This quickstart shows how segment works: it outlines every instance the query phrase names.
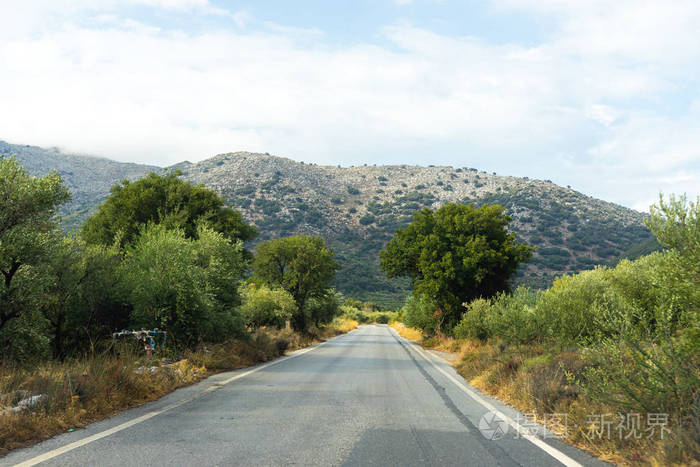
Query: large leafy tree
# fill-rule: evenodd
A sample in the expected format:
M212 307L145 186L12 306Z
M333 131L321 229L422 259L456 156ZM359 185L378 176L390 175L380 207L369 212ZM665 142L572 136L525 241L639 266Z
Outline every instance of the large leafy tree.
M40 287L36 274L30 273L26 268L43 263L57 237L57 226L53 219L57 208L70 198L70 194L57 173L52 172L42 177L31 176L14 158L0 158L0 271L2 275L0 289L0 330L31 306L27 306Z
M288 291L295 300L297 307L292 317L292 326L299 331L307 331L309 319L308 300L324 297L327 294L339 265L333 260L333 251L326 246L322 238L304 235L283 238L260 243L256 248L256 256L253 263L253 268L257 279L270 287L280 287Z
M411 224L404 229L400 229L380 254L381 264L388 277L407 276L413 278L414 294L429 297L437 305L438 325L443 324L451 327L457 322L463 309L462 304L478 297L491 297L498 293L509 289L510 280L522 262L527 261L531 255L532 247L516 242L515 234L508 231L509 218L498 205L485 205L479 208L469 205L450 203L435 211L424 209L415 213Z
M109 197L99 208L97 213L86 221L82 230L83 237L87 242L109 245L118 239L123 246L133 241L143 225L148 223L159 224L182 229L187 238L197 238L197 224L202 220L206 220L213 229L223 234L232 240L248 241L257 235L255 228L245 223L239 212L226 206L225 201L213 191L202 186L183 181L179 178L180 172L171 172L165 175L150 174L134 182L126 180L114 186Z

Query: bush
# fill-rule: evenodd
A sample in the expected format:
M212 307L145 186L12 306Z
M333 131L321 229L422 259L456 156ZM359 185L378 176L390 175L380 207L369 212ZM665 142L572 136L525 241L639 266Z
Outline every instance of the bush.
M263 326L273 326L279 328L284 327L287 320L291 319L292 314L296 308L296 304L290 293L283 289L279 288L271 288L264 286L257 287L252 284L242 290L243 303L240 308L240 312L248 326L255 328Z
M359 219L360 224L365 226L371 224L375 222L375 217L369 214L367 214L365 215Z
M200 240L187 239L182 229L169 230L162 224L145 226L132 245L128 245L122 268L123 277L131 292L130 300L134 308L131 316L132 324L138 327L165 329L177 344L192 345L201 340L219 341L242 334L242 321L232 307L237 302L236 284L242 274L244 263L240 244L233 244L222 235L207 228L198 228Z
M361 324L369 321L369 316L358 308L354 306L348 304L340 306L341 316L348 319L354 320Z
M492 336L492 331L490 327L487 323L488 316L491 311L491 304L490 300L479 298L466 305L468 310L463 314L461 320L453 330L455 338L476 338L485 341Z
M374 318L374 322L381 324L388 324L390 321L390 317L388 314L384 313L378 313L376 317Z
M613 306L624 305L624 300L610 288L607 268L599 267L593 270L582 272L572 276L564 276L555 280L551 288L544 292L536 307L536 311L541 314L541 318L548 326L548 335L561 342L578 342L583 343L597 332L595 314L609 310Z
M540 293L520 286L513 294L503 293L494 298L491 312L488 316L487 324L490 329L491 335L499 337L509 344L522 345L541 339L544 335L546 324L535 309Z
M435 305L425 296L416 297L412 295L407 298L405 303L400 312L401 319L405 325L422 330L427 335L432 335L435 333L438 323L435 313L437 309Z
M581 383L588 395L599 401L632 411L646 413L664 413L686 417L699 409L698 389L700 385L698 370L700 366L700 355L697 351L700 346L700 333L697 327L683 331L673 337L663 337L652 343L645 343L628 336L622 342L618 339L612 339L602 342L592 353L593 364L585 371Z
M529 343L542 338L545 334L545 324L534 309L540 294L524 287L520 287L512 294L501 293L491 300L479 299L473 301L467 305L467 310L454 330L454 336L458 338L475 338L485 341L492 337L500 337L505 343L519 345Z
M396 320L399 314L395 312L372 312L367 314L370 322L381 324L387 324L391 322Z

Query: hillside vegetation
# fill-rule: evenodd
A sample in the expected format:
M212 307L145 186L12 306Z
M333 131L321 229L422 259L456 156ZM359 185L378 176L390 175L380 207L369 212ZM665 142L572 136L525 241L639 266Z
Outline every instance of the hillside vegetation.
M268 155L239 152L219 155L196 164L179 164L185 178L212 188L233 202L243 215L264 232L261 238L301 233L322 235L337 252L343 264L336 283L339 289L349 295L391 304L407 292L407 282L387 281L377 266L377 254L398 228L407 226L414 211L425 207L433 209L449 202L501 203L513 220L511 224L520 241L539 246L531 262L519 272L518 283L541 287L549 285L556 275L588 269L598 264L614 263L625 251L651 238L641 213L589 197L568 188L562 188L548 181L496 175L465 167L376 166L340 167L311 165Z
M538 246L531 261L521 269L516 279L519 284L547 288L556 276L593 268L596 264L615 264L619 258L658 248L643 222L644 214L596 199L546 181L496 175L468 167L374 166L342 167L313 165L264 154L238 152L219 155L198 163L183 162L170 168L181 170L183 179L209 187L226 199L261 233L256 242L296 234L319 235L333 248L341 265L335 283L337 289L347 295L392 306L399 305L410 288L408 280L386 278L378 266L378 254L397 229L407 226L413 213L420 208L436 208L449 202L502 204L513 220L511 226L519 241ZM66 184L73 194L73 201L62 210L69 226L78 227L107 195L112 185L123 178L135 179L158 168L69 155L53 150L3 144L0 153L16 154L32 173L42 174L53 168L66 179Z

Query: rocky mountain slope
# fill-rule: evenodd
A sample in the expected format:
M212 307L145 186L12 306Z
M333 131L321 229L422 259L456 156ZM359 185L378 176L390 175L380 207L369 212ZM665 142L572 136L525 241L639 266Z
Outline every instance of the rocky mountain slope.
M652 238L643 223L643 214L545 181L491 174L467 167L373 166L344 167L320 166L263 154L238 152L219 155L195 164L184 162L170 168L181 170L183 178L213 189L231 201L232 205L261 230L257 241L300 233L322 235L335 250L342 267L336 282L339 289L349 296L389 304L401 301L410 286L407 281L387 280L378 266L378 253L396 229L408 224L414 211L423 207L436 208L447 202L498 203L504 205L513 219L512 227L522 241L539 246L531 262L519 273L518 282L535 286L547 286L556 275L591 268L595 265L614 262L628 250L637 248ZM123 178L135 178L158 168L62 154L56 151L30 148L17 155L33 173L42 173L53 167L64 176L76 199L70 207L74 222L84 218L89 209L106 196L110 185ZM0 153L7 152L0 144Z
M386 280L377 266L377 254L396 229L408 224L414 211L423 207L436 208L447 202L497 203L505 206L513 219L512 227L521 240L539 247L532 260L519 274L518 282L536 286L547 286L555 276L613 262L631 248L650 239L650 233L643 224L643 215L633 210L586 196L569 188L560 187L550 182L485 173L469 167L374 166L340 167L310 165L268 155L240 152L220 155L196 164L181 164L179 168L186 179L211 187L229 200L260 228L262 240L301 232L322 235L336 250L343 265L338 281L339 288L349 294L384 301L396 298L405 292L407 283Z

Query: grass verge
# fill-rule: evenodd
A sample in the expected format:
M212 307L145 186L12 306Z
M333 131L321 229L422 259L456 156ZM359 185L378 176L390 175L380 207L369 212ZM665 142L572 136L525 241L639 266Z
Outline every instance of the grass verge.
M641 414L637 427L628 425L637 423L636 418L625 414L625 419L616 418L624 409L613 404L605 404L589 398L575 380L592 364L583 349L548 348L539 344L508 346L494 339L484 342L475 339L425 338L420 330L407 327L400 323L392 323L392 327L403 337L420 344L427 348L459 353L455 369L470 385L511 405L556 432L568 442L591 453L600 459L621 465L678 466L700 466L698 459L698 432L692 424L669 421L660 437L661 426L653 427ZM564 419L567 423L553 426L551 422L555 413L558 422Z
M238 369L264 362L353 329L359 324L355 321L341 318L322 328L313 330L309 335L302 335L289 330L259 329L247 339L212 345L203 345L196 349L184 352L179 360L172 363L162 358L141 356L126 346L110 354L58 362L48 362L31 369L0 365L0 456L7 454L10 450L30 445L69 430L78 429L89 423L103 419L123 410L154 400L180 387L194 383L217 372ZM31 400L32 404L21 410L10 409L25 404Z

